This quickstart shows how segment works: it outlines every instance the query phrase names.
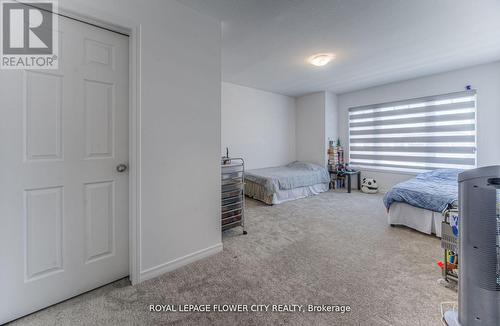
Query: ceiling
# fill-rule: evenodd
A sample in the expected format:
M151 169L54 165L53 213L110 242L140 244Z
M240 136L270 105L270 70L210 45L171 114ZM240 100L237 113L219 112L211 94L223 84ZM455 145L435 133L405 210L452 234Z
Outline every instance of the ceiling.
M223 81L292 96L324 90L340 93L441 72L482 63L500 60L500 0L416 0L410 1L390 0L177 0L202 13L222 21L223 45L222 51ZM306 62L306 57L319 52L334 52L337 59L325 67L314 67Z

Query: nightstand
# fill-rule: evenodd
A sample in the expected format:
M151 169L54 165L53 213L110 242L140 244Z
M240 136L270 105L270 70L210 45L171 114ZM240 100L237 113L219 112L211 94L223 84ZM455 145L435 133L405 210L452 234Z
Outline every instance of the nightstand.
M361 171L352 170L350 171L330 171L329 169L330 178L331 180L332 175L334 175L338 177L345 177L347 180L347 187L348 193L351 193L351 178L353 175L357 175L357 186L358 190L361 190ZM333 183L333 187L331 188L335 189L335 183Z

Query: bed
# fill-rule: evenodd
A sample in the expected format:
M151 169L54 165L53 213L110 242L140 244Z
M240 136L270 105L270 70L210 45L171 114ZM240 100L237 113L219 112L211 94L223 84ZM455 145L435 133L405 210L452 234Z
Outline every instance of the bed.
M433 171L422 173L407 181L398 184L392 187L390 191L386 193L383 200L388 212L388 221L390 225L404 225L424 233L431 234L441 237L441 224L444 212L449 209L457 206L458 196L458 174L464 170L452 169L439 169Z
M249 170L245 172L245 195L263 202L269 205L280 204L284 202L307 197L328 191L330 179L328 171L323 167L312 163L295 161L284 166Z

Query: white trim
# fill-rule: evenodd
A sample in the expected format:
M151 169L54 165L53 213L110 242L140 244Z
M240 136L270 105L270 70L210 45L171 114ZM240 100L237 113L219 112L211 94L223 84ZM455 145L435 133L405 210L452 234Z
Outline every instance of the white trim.
M141 224L141 171L140 167L141 159L141 50L141 25L136 25L120 22L113 18L103 12L93 10L89 11L82 8L74 10L70 10L59 5L59 11L65 15L103 28L123 34L129 35L129 277L132 284L134 285L140 282L141 258L141 232L140 228ZM107 18L100 19L98 16ZM86 11L90 13L81 13Z
M141 113L141 37L142 27L140 25L133 28L129 40L130 55L129 58L129 86L130 90L129 105L129 205L129 276L132 286L140 282L141 258L141 209L142 205L141 194Z
M171 271L199 260L213 255L222 252L224 244L220 243L201 250L170 261L145 270L140 273L140 282L159 276L163 274Z

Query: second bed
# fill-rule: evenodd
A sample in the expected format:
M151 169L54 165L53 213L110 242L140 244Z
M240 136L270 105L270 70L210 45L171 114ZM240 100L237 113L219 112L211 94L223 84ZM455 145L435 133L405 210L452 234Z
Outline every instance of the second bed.
M388 212L388 222L392 225L403 225L428 234L434 234L441 238L441 223L446 210L457 207L458 193L458 184L457 182L458 174L464 170L452 169L439 169L433 171L422 173L418 175L414 178L396 185L384 196L384 203Z
M325 168L315 164L297 161L283 166L250 170L245 172L245 195L263 202L269 205L278 204L285 202L318 194L329 190L329 184L330 180L328 172Z

